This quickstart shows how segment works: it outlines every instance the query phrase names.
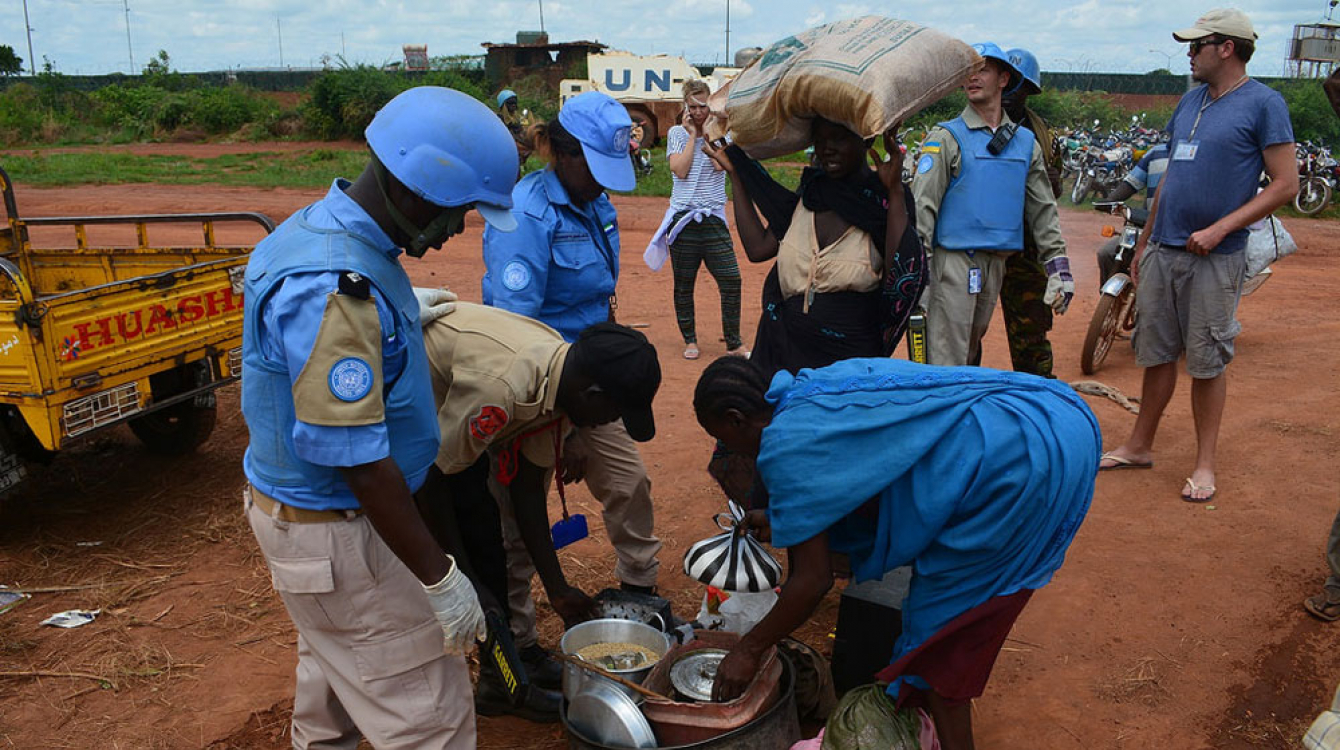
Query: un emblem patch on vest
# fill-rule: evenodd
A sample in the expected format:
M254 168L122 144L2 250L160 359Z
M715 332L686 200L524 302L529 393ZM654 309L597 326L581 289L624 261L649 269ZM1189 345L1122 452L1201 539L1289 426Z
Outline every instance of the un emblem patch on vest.
M330 391L339 399L346 402L354 402L360 400L369 394L373 385L373 373L368 363L359 358L349 357L340 360L331 368L328 379Z

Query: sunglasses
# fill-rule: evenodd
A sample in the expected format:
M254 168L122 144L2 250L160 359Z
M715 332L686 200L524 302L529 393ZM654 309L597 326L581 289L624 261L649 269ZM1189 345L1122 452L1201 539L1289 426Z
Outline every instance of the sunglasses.
M1230 40L1222 38L1212 38L1210 39L1202 39L1194 41L1190 43L1190 51L1193 56L1198 54L1204 46L1219 46Z

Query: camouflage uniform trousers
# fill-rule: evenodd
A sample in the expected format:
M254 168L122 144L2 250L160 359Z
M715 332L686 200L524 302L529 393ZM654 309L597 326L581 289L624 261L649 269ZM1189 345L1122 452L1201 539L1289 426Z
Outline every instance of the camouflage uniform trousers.
M1013 370L1051 378L1053 367L1052 348L1047 336L1053 325L1053 310L1043 302L1047 285L1047 275L1038 257L1036 248L1026 247L1024 251L1011 254L1007 260L1000 296L1000 306L1003 314Z

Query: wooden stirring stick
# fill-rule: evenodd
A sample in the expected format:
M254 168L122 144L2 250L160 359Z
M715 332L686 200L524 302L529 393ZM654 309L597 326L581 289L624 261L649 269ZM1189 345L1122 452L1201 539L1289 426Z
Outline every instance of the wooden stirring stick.
M555 650L551 652L554 657L583 669L593 672L618 683L646 697L669 701L667 697L609 671L597 665L576 657Z

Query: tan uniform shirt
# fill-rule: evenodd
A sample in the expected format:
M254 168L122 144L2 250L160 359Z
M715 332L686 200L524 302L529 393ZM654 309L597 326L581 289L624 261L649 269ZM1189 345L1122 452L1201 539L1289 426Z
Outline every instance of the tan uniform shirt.
M558 332L540 322L496 308L459 302L455 310L431 323L424 331L442 440L435 465L447 475L469 468L489 447L503 447L526 434L566 417L555 407L560 378L569 347ZM522 439L521 454L534 465L549 469L556 463L553 431L546 430ZM558 429L565 432L568 426L560 423Z
M938 152L923 149L922 155L931 157L930 169L924 172L918 171L912 182L917 215L917 228L925 247L932 249L939 208L950 182L960 173L961 159L959 144L948 130L937 126L929 131L924 141L940 143ZM1035 138L1026 184L1024 215L1026 239L1039 249L1039 258L1042 263L1065 254L1065 244L1060 230L1058 209L1046 172L1046 166L1039 138ZM968 127L973 129L989 127L970 105L961 114ZM1003 112L1001 125L1011 122Z

